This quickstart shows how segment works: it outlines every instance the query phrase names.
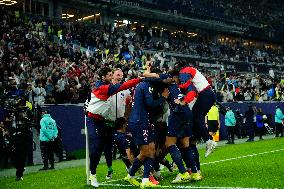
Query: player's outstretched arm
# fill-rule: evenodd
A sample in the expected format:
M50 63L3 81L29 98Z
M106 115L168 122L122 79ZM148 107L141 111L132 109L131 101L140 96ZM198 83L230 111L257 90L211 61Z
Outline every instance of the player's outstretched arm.
M144 75L143 76L147 78L160 78L159 74L147 72L146 72L142 74Z
M135 87L136 85L142 81L142 79L140 78L135 78L137 79L132 79L125 82L121 84L114 84L116 85L110 84L110 85L108 89L108 95L111 96L121 91L126 90L130 88Z

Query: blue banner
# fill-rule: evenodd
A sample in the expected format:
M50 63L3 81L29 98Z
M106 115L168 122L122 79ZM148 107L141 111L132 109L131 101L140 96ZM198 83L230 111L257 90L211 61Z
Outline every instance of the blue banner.
M48 108L53 119L55 119L57 124L61 127L62 131L62 135L63 145L67 153L68 152L72 152L78 150L85 149L85 135L81 135L81 129L84 129L84 113L83 108L82 106L72 105L56 105L54 106L49 106Z

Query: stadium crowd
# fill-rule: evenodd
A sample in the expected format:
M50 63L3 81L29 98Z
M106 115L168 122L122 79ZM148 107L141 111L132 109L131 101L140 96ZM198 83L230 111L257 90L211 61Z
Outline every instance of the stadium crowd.
M213 18L221 20L234 21L234 22L272 29L278 29L283 28L283 5L271 2L267 3L268 2L237 0L233 0L229 2L222 0L179 0L171 1L157 0L156 3L160 6L164 7L164 9L168 9L172 11L176 10L178 14L183 13L181 14L204 18Z
M208 0L207 2L212 5L219 10L223 11L226 16L240 19L243 23L252 24L262 27L267 27L271 29L277 29L283 26L283 6L278 4L269 3L264 5L263 3L260 3L256 1L242 1L240 4L240 1L235 0L228 2L230 3L220 0Z
M75 103L84 102L87 96L97 79L97 72L100 68L108 66L112 68L117 67L121 68L129 80L138 74L148 60L152 59L164 73L185 60L165 57L164 52L173 52L231 61L258 62L277 64L282 64L284 60L283 50L261 49L250 46L244 46L239 40L233 43L223 44L208 42L199 38L195 41L189 40L187 36L181 32L172 35L170 32L139 28L135 31L128 26L113 28L108 25L103 26L79 22L50 21L34 18L29 20L27 16L15 17L14 13L1 11L1 22L0 69L3 74L0 78L1 95L5 94L3 89L8 89L14 86L24 91L29 101L37 104L52 103L58 104L63 103ZM257 76L245 77L236 73L226 77L225 73L212 74L208 72L207 77L212 80L219 101L256 101L279 100L284 99L283 88L283 82L278 82L272 70L270 76L261 77ZM152 55L147 55L144 50L153 50L157 52ZM89 48L82 50L81 46Z

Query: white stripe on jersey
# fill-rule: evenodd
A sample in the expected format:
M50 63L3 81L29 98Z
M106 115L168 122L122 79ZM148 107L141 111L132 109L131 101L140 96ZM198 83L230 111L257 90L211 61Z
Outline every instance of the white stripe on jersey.
M202 91L207 87L210 85L205 77L196 69L196 73L192 80L193 85L195 86L197 91L198 91L198 93Z

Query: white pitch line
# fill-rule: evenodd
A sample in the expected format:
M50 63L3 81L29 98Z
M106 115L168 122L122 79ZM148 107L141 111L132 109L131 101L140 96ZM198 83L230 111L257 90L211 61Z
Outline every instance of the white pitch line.
M122 179L115 179L117 180L112 180L101 182L104 183L108 183L124 180Z
M276 150L264 152L253 154L242 156L237 157L233 158L230 158L216 161L205 163L200 164L202 165L206 165L218 163L228 161L240 159L250 157L261 155L271 153L282 151L284 151L284 149L278 149L280 150Z
M199 164L202 165L207 165L212 164L219 163L227 161L235 160L244 158L256 156L265 154L277 152L282 151L284 151L284 147L283 149L273 150L274 151L269 151L253 154L246 155L244 156L240 156L238 157L225 159L211 162L203 163ZM110 183L124 180L122 179L118 179L114 180L106 181L102 182L102 184L106 183ZM165 171L160 171L163 172ZM219 188L221 187L216 187ZM176 185L175 187L177 187ZM240 187L239 189L241 189Z
M190 189L198 189L202 188L213 189L259 189L257 188L251 188L235 187L223 187L217 186L219 187L202 186L181 186L171 185L169 186L165 185L161 185L157 188L173 188ZM124 187L133 187L132 185L122 184L107 184L103 183L99 185L103 186L107 186Z

